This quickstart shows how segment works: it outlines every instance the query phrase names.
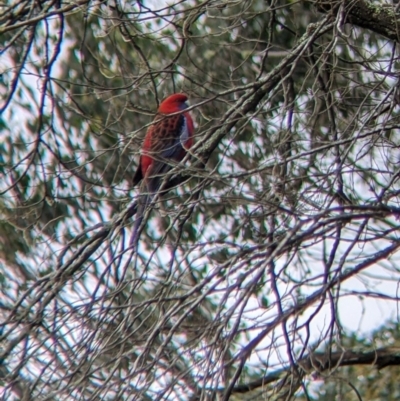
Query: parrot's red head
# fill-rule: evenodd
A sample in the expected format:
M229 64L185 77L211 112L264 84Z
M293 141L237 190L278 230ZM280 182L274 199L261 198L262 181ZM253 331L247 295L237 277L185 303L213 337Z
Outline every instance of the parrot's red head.
M159 107L158 111L163 114L175 113L176 112L181 111L189 107L187 103L186 102L188 98L186 94L180 93L175 94L171 95L164 100L162 102Z

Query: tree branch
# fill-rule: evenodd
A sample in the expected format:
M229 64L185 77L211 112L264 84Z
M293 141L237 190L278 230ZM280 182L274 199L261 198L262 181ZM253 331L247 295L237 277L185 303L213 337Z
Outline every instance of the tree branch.
M395 5L391 5L387 4L383 5L373 4L370 2L363 0L344 0L342 4L344 7L337 7L338 3L337 1L317 1L315 4L319 12L327 13L335 10L335 12L344 12L344 17L343 22L347 23L370 30L396 42L400 42L400 25L399 27L400 14Z
M368 352L354 351L350 350L330 353L326 352L315 352L300 360L295 367L291 367L272 372L260 379L255 380L246 384L235 386L232 393L246 393L261 387L285 378L288 375L295 371L299 371L308 374L314 372L322 372L334 369L338 367L357 365L371 365L381 369L388 366L396 366L400 365L400 348L387 347Z

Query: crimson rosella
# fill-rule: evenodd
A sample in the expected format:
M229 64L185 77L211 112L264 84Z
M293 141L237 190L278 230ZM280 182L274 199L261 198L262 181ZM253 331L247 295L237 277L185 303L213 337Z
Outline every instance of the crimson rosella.
M142 148L142 153L140 157L138 168L133 179L134 186L143 179L138 200L138 205L135 224L131 243L136 246L138 238L138 231L144 216L145 209L159 189L162 183L164 175L173 167L174 163L181 161L184 157L187 150L193 145L194 124L189 112L185 112L178 114L170 115L184 110L189 106L186 102L188 98L185 94L177 93L166 98L160 105L156 116L153 123L149 128L145 136Z

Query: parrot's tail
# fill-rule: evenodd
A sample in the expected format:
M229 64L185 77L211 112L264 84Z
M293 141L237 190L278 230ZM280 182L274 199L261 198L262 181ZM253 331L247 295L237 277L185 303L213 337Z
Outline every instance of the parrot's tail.
M142 194L138 197L137 206L136 219L134 225L133 232L131 238L130 245L134 247L133 248L136 252L140 235L140 230L146 209L151 200L150 196L147 194Z

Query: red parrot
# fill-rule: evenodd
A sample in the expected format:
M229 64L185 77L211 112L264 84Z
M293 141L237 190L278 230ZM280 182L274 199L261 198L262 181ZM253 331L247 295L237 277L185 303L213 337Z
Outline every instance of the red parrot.
M168 96L159 106L157 114L152 124L147 131L144 140L138 167L133 179L133 184L136 185L143 179L138 200L138 204L133 234L131 243L135 246L138 240L138 231L144 216L145 209L159 189L163 180L164 175L173 168L174 164L182 160L189 148L193 145L194 125L189 112L185 112L171 116L170 114L177 113L184 110L189 107L186 102L188 98L186 94L178 93Z

